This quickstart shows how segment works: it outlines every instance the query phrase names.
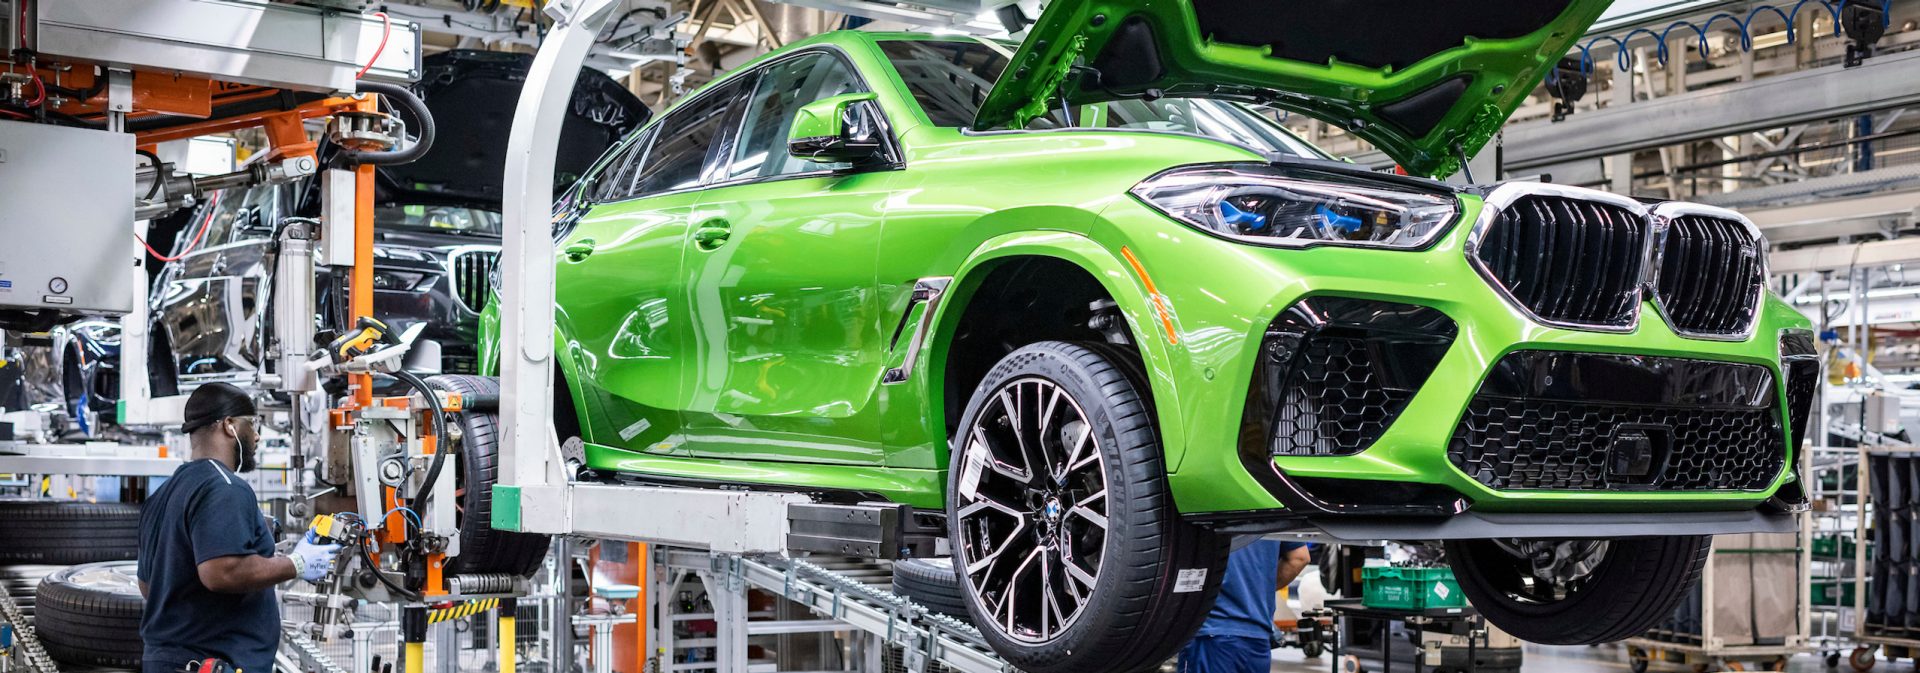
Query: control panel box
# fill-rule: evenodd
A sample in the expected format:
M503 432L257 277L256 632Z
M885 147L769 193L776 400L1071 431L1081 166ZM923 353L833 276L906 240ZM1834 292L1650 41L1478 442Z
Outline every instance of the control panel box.
M135 141L131 134L0 120L0 311L23 310L95 315L127 313L133 309L133 274L138 270L133 224Z

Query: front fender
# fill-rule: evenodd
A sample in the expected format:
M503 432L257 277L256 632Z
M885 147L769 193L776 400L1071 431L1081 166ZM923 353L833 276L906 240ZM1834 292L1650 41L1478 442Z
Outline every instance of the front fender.
M1048 257L1071 263L1092 275L1116 303L1142 356L1168 469L1178 466L1187 446L1185 422L1175 411L1180 408L1178 387L1164 364L1169 361L1171 344L1141 278L1121 256L1080 233L1064 231L1029 231L999 235L983 241L960 263L945 298L936 309L926 353L913 377L932 410L946 409L944 376L950 348L967 305L998 263L1025 257ZM935 424L943 424L939 414L933 414ZM943 426L937 436L949 436Z

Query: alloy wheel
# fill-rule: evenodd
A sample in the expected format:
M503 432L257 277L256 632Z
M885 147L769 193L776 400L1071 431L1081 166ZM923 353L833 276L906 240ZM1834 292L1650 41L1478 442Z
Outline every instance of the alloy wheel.
M1564 599L1582 587L1606 557L1610 544L1605 540L1546 540L1496 539L1492 543L1506 556L1501 573L1496 581L1507 595L1519 601L1538 604L1552 603Z
M959 445L963 453L955 507L961 539L957 553L963 576L996 628L1017 641L1039 643L1055 639L1086 611L1097 585L1107 540L1108 481L1099 440L1081 404L1059 385L1039 377L1010 380L994 391Z

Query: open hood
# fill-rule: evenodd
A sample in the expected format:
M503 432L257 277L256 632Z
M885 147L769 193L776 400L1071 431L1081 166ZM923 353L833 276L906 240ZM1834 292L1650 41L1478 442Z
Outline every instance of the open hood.
M438 138L431 149L416 162L379 169L382 202L450 203L485 209L499 209L507 143L513 116L533 55L458 49L425 56L422 76L414 87L436 120ZM583 67L576 82L568 115L561 130L556 159L556 182L562 186L571 184L606 150L652 115L646 105L605 73Z
M981 107L975 129L1018 127L1058 106L1061 94L1074 103L1160 95L1251 100L1306 114L1343 127L1374 144L1412 173L1440 177L1458 170L1461 155L1474 155L1612 0L1052 0Z

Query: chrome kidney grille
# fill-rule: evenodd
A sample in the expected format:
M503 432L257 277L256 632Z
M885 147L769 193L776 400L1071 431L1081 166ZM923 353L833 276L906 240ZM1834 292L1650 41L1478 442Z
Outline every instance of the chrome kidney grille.
M1656 304L1667 321L1681 334L1706 338L1743 338L1753 322L1766 281L1764 244L1749 223L1685 204L1664 204L1654 210L1660 244L1658 278L1654 286Z
M452 282L456 295L462 305L476 313L485 309L490 295L490 278L498 264L499 253L497 248L483 247L459 249L450 255L449 264Z
M1651 291L1660 313L1677 333L1694 338L1737 339L1750 335L1766 279L1764 242L1750 223L1734 212L1695 204L1671 203L1649 208L1632 199L1588 189L1531 183L1509 183L1492 190L1467 244L1467 256L1482 276L1509 302L1537 322L1553 326L1594 331L1627 332L1636 328L1642 302Z
M1513 301L1542 323L1612 329L1631 329L1636 319L1650 225L1637 205L1542 193L1521 195L1502 206L1485 229L1473 254L1482 269Z

